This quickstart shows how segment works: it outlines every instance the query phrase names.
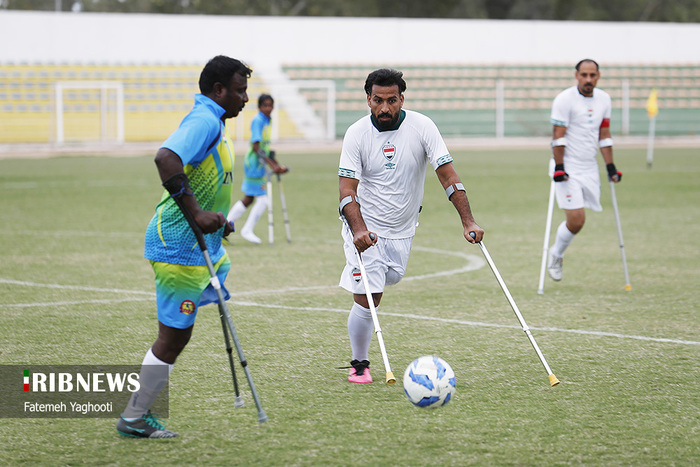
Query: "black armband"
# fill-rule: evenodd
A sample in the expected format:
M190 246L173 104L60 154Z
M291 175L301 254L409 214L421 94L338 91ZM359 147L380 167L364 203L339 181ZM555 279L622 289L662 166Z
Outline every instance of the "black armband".
M184 173L179 173L174 175L164 182L163 183L164 188L169 192L172 198L179 198L184 195L194 195L189 185L189 181L187 175Z

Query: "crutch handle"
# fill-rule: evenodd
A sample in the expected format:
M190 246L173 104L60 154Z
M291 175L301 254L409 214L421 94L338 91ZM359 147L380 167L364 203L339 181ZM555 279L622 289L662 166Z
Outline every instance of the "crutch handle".
M376 238L376 237L374 233L370 232L369 235L370 238L373 242Z
M473 239L477 238L476 237L476 236L475 232L471 231L473 232L469 232L469 236Z

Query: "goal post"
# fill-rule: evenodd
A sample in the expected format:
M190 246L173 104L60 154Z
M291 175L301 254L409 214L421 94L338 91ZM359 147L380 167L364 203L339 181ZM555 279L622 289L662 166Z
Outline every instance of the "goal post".
M335 139L336 135L336 83L332 80L293 80L292 82L297 89L303 89L312 90L317 89L322 91L314 96L310 96L307 100L321 118L324 129L323 135L324 139L331 141Z
M124 87L122 82L116 81L59 81L54 84L55 92L55 106L56 142L61 145L69 140L66 134L66 112L80 112L89 120L96 113L99 117L99 135L97 139L91 136L82 139L94 141L124 143ZM82 92L99 90L99 98L93 93L89 93L82 99L78 99L74 96L65 97L66 91Z
M293 80L274 83L270 85L275 101L280 103L279 109L283 109L306 139L312 141L333 141L336 136L336 83L332 80Z

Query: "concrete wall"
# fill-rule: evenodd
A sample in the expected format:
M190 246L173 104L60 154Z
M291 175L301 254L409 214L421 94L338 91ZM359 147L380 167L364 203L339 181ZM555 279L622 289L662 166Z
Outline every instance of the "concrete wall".
M152 62L203 63L215 54L224 54L241 59L254 66L273 66L280 63L318 62L337 63L535 63L572 64L584 57L594 58L601 63L700 63L700 24L521 21L404 19L392 18L319 18L208 16L33 12L2 11L0 15L0 62L93 62L105 63Z

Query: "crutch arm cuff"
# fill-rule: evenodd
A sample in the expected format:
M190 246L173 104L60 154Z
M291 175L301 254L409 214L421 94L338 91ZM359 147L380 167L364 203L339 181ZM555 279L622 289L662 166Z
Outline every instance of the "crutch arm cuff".
M344 215L343 214L344 207L353 202L357 203L359 206L359 203L356 198L350 195L348 195L341 200L339 206L339 213L342 217Z
M172 198L179 198L185 195L194 195L189 185L189 181L187 175L184 173L177 173L162 183L163 186L170 194Z
M466 190L463 184L461 183L457 183L449 186L445 189L446 194L448 199L449 200L453 194L457 191L462 191L466 192Z

